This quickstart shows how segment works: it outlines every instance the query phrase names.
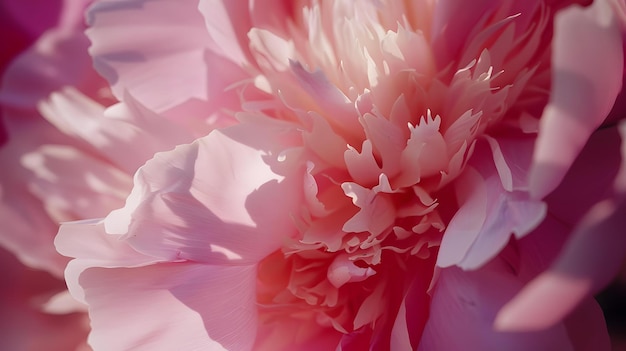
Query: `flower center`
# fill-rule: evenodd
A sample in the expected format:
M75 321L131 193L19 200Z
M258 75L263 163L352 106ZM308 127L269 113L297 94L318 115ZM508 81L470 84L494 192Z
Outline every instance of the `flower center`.
M446 188L463 170L472 153L477 139L492 129L523 123L522 113L532 102L524 101L524 91L536 84L545 87L542 74L547 69L536 56L546 52L541 35L547 24L545 8L539 7L523 26L519 15L503 11L486 15L451 60L446 60L434 45L429 21L420 14L404 16L406 8L381 11L371 2L352 6L340 1L319 3L315 1L296 15L287 35L254 28L250 34L252 53L257 57L260 73L255 85L280 100L270 103L248 104L264 108L250 111L294 124L302 133L301 148L295 154L306 169L303 181L305 205L293 214L300 229L298 235L259 265L258 300L262 315L269 320L285 313L313 320L347 334L365 325L373 327L382 312L375 306L384 306L383 301L398 301L406 287L393 292L389 287L411 281L416 266L427 267L425 275L432 275L435 253L457 200ZM284 57L275 52L276 46L283 48ZM422 4L420 10L428 11L430 5ZM529 67L529 62L541 62Z

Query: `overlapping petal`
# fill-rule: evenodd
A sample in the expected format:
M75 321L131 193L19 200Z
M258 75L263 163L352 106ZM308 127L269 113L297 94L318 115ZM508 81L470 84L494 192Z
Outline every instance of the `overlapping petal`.
M593 131L598 128L609 113L621 88L624 63L624 51L622 45L622 29L619 16L620 10L612 1L598 0L588 7L582 8L574 6L563 10L556 16L552 63L553 67L553 85L549 103L543 112L530 178L531 193L537 198L542 198L553 190L560 182Z
M148 108L157 112L169 112L179 119L184 119L180 114L199 119L208 119L215 113L221 113L220 109L239 102L237 94L225 92L228 86L246 78L239 67L210 50L212 41L207 32L203 17L197 10L198 2L193 0L177 1L138 1L98 1L90 8L87 20L90 26L87 34L92 42L90 53L93 57L95 68L109 81L112 90L118 99L123 99L126 90ZM192 126L202 132L208 132L207 123L191 122ZM229 118L222 114L218 118Z

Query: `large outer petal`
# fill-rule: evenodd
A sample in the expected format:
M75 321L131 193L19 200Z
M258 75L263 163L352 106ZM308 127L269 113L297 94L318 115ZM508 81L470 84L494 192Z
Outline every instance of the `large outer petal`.
M0 102L5 106L27 109L34 112L37 102L45 98L52 92L66 86L72 86L80 90L85 94L102 102L111 102L106 93L105 82L95 71L92 67L92 61L87 52L89 43L83 32L84 27L83 22L84 8L89 1L83 0L65 0L62 23L57 27L48 30L27 50L15 59L7 68L6 74L2 75L2 87L0 91ZM43 8L38 7L36 12L46 12Z
M66 271L66 280L73 296L89 305L92 332L89 338L89 344L97 350L171 350L176 349L245 350L250 348L254 341L256 330L256 309L255 300L256 268L253 264L226 267L205 265L191 262L163 262L157 258L144 255L134 250L118 236L105 233L101 222L91 221L64 224L56 240L57 248L61 253L77 258L70 262Z
M626 207L623 194L617 193L613 185L622 183L625 175L618 171L620 164L626 164L626 154L619 155L619 137L615 128L608 128L595 133L559 187L547 199L552 213L562 222L574 230L562 253L552 267L529 284L500 312L497 323L500 328L506 330L525 330L543 328L554 324L561 320L577 306L580 302L606 285L616 274L626 254L626 246L624 235Z
M565 9L556 15L553 45L553 86L550 101L541 118L539 134L534 156L534 163L530 177L531 192L535 198L542 198L554 189L560 182L591 134L609 114L622 85L623 55L621 28L616 15L617 11L609 0L597 0L590 7L583 8L576 6Z
M493 321L499 308L517 292L522 285L502 260L498 259L476 271L463 271L457 267L443 268L434 287L429 320L426 325L418 350L448 350L452 351L471 350L491 351L502 350L574 350L571 344L565 328L562 324L541 332L513 333L496 332L493 328Z
M88 340L95 350L211 350L249 350L254 342L256 328L255 281L256 266L213 266L191 263L164 263L138 268L90 268L80 275L80 284L84 286L86 300L90 307L91 324L93 331Z
M21 164L24 154L37 151L42 143L54 143L63 140L63 136L49 125L39 120L26 119L21 121L19 128L12 131L12 136L8 143L0 147L0 163L2 167L0 174L0 220L2 224L0 228L0 245L8 249L18 256L23 263L34 268L47 270L56 276L61 276L67 259L57 254L52 243L57 227L41 200L30 191L28 181L33 178L33 174Z
M66 134L83 141L93 147L91 151L107 158L111 164L115 165L129 175L133 173L157 152L169 150L180 144L189 142L195 139L184 128L158 115L144 107L127 92L124 96L123 102L118 103L106 109L73 88L68 87L52 94L47 100L40 103L40 109L45 118Z
M126 240L138 251L169 260L189 259L200 262L256 262L278 248L287 239L296 234L294 216L298 215L298 205L302 196L303 167L288 168L284 174L277 174L270 164L278 157L277 151L288 147L292 141L291 128L271 127L249 123L215 131L191 144L180 146L170 152L160 153L139 170L135 177L135 186L124 208L115 211L105 219L107 232L126 235Z
M245 78L239 67L208 50L212 40L208 35L203 16L198 12L198 0L158 0L154 1L138 0L122 1L105 0L94 3L88 13L89 28L86 33L92 42L90 53L94 59L94 66L111 84L114 94L121 100L126 89L142 104L158 113L170 110L182 110L188 114L193 111L196 117L206 118L218 107L224 107L224 101L237 102L237 96L232 92L225 99L224 90L228 86Z

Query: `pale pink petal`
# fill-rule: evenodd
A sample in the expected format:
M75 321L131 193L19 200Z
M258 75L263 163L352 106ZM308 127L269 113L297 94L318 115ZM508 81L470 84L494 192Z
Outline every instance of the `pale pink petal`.
M507 167L504 158L496 158L496 162L502 163L499 167L495 167L488 161L479 161L490 153L483 148L479 148L474 155L476 165L481 171L468 167L456 184L461 206L450 222L442 240L437 265L441 267L447 267L454 264L465 269L476 269L498 254L503 247L507 244L512 233L518 238L525 235L535 228L544 218L546 210L545 204L529 198L525 192L517 191L506 191L503 186L501 169ZM509 172L508 183L511 189L513 185L512 176Z
M622 84L623 56L621 28L617 20L610 1L594 1L591 6L584 8L574 6L563 10L556 15L553 49L553 85L550 103L546 107L541 118L539 134L530 176L531 193L536 198L542 198L554 189L560 182L593 131L599 126L609 113Z
M70 291L75 298L88 304L92 329L89 339L90 344L97 349L113 349L161 350L178 349L233 349L242 350L249 349L254 341L256 328L256 308L255 299L256 269L255 265L211 266L188 262L163 262L159 259L141 254L130 247L120 236L105 233L101 221L64 223L56 239L57 248L62 254L77 258L68 265L66 277Z
M247 34L252 27L250 16L250 6L254 6L252 2L244 1L214 0L200 0L197 7L204 17L206 28L214 46L213 49L233 62L239 65L243 65L249 62L253 62L250 57Z
M18 129L11 130L12 136L8 143L0 147L0 162L2 166L0 173L0 220L2 224L0 228L0 245L12 251L24 263L34 268L47 270L60 278L67 259L57 254L52 243L58 225L50 216L40 199L32 193L28 183L34 177L33 173L23 166L22 159L25 154L32 152L36 152L42 142L53 142L59 139L59 133L49 126L36 120L23 120Z
M90 306L90 313L92 332L89 337L89 342L95 349L112 350L250 350L254 342L256 327L255 280L256 266L211 266L193 263L163 263L139 268L88 268L79 276L80 283L84 288L86 301Z
M77 218L88 218L105 216L110 209L122 206L126 193L131 187L131 179L128 175L92 156L74 148L62 145L44 145L35 151L22 156L22 165L33 173L28 179L28 190L34 195L38 197L52 220L56 222L73 220Z
M192 136L181 127L147 109L138 102L129 94L125 94L123 102L114 105L105 110L104 107L72 88L68 87L51 95L49 99L39 103L42 114L58 128L67 134L83 140L92 146L103 156L107 158L128 174L132 174L158 151L166 151L171 149L175 146L193 140Z
M119 99L123 99L125 90L130 92L140 103L157 112L163 112L182 105L195 104L197 108L213 108L205 104L207 100L222 94L225 87L241 76L237 67L217 58L207 49L211 41L206 30L204 19L198 10L198 0L173 1L169 0L149 1L136 0L126 1L97 1L88 11L88 22L90 26L86 33L92 42L90 53L94 59L94 66L109 82L114 93ZM216 79L215 73L223 74L230 79ZM210 114L208 109L201 117L206 117ZM220 69L212 69L209 76L208 69L220 66Z
M132 267L143 266L162 261L156 258L144 255L134 250L117 235L106 234L101 219L64 223L61 227L54 241L57 250L61 254L75 259L69 262L65 271L65 279L69 290L73 297L80 302L85 303L84 289L80 282L80 275L86 269L93 267L104 267L108 268L121 267Z
M113 212L104 222L108 232L126 235L128 242L139 251L169 260L190 259L200 262L257 261L279 248L282 241L296 234L293 218L298 212L297 205L303 196L302 183L304 169L287 170L295 176L286 178L274 172L269 163L277 163L278 154L273 154L265 146L277 147L289 142L288 130L267 128L267 126L241 125L213 132L189 145L182 145L171 151L159 154L139 170L135 177L135 187L128 200L125 208ZM266 145L248 145L255 142Z

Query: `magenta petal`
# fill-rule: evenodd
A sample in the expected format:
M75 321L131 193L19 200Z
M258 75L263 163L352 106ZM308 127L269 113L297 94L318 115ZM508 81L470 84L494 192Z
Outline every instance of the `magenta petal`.
M433 292L430 314L418 350L422 351L433 350L479 350L483 351L498 350L574 350L569 340L566 330L562 324L540 332L516 333L497 332L493 328L493 322L498 309L514 295L522 285L504 262L497 260L476 271L463 271L457 267L446 268L442 270Z
M611 3L607 1L594 1L591 6L584 8L573 6L564 10L556 16L553 50L553 85L551 99L541 118L539 134L534 156L534 164L531 170L530 181L531 192L535 198L542 198L553 190L560 182L593 131L599 126L609 113L621 88L623 67L623 54L621 30Z
M92 69L92 61L86 51L90 43L79 28L74 32L64 32L55 29L47 32L32 46L11 63L2 77L2 86L0 90L0 101L2 105L34 110L38 102L45 98L52 92L60 89L65 86L74 86L95 99L104 87L104 80Z
M523 330L544 328L559 322L582 301L605 286L617 273L626 255L626 239L623 234L626 227L626 202L623 194L617 193L613 185L619 187L623 174L618 172L618 167L626 165L626 153L619 155L618 145L620 141L616 128L606 128L594 133L590 140L559 187L547 197L551 217L557 219L564 232L574 229L556 261L549 270L532 281L509 303L501 311L498 318L498 327L504 330ZM544 248L549 243L543 238L541 243ZM548 233L533 233L545 237ZM547 228L552 234L555 228ZM528 261L526 267L534 262Z
M206 28L212 43L213 49L239 65L242 65L253 61L249 59L250 54L248 46L248 33L252 26L250 16L250 6L254 6L252 1L209 0L208 0L200 0L197 7L204 17Z
M564 322L573 345L576 345L576 351L587 351L608 350L611 348L609 335L607 329L603 311L595 300L591 297L586 299L579 305L577 309L566 318Z
M547 272L542 274L525 287L499 314L497 324L501 330L532 330L551 326L564 318L583 300L607 284L617 273L626 255L626 239L623 234L623 228L626 228L626 202L622 201L617 207L609 202L599 203L587 216L587 223L576 231L554 266Z

